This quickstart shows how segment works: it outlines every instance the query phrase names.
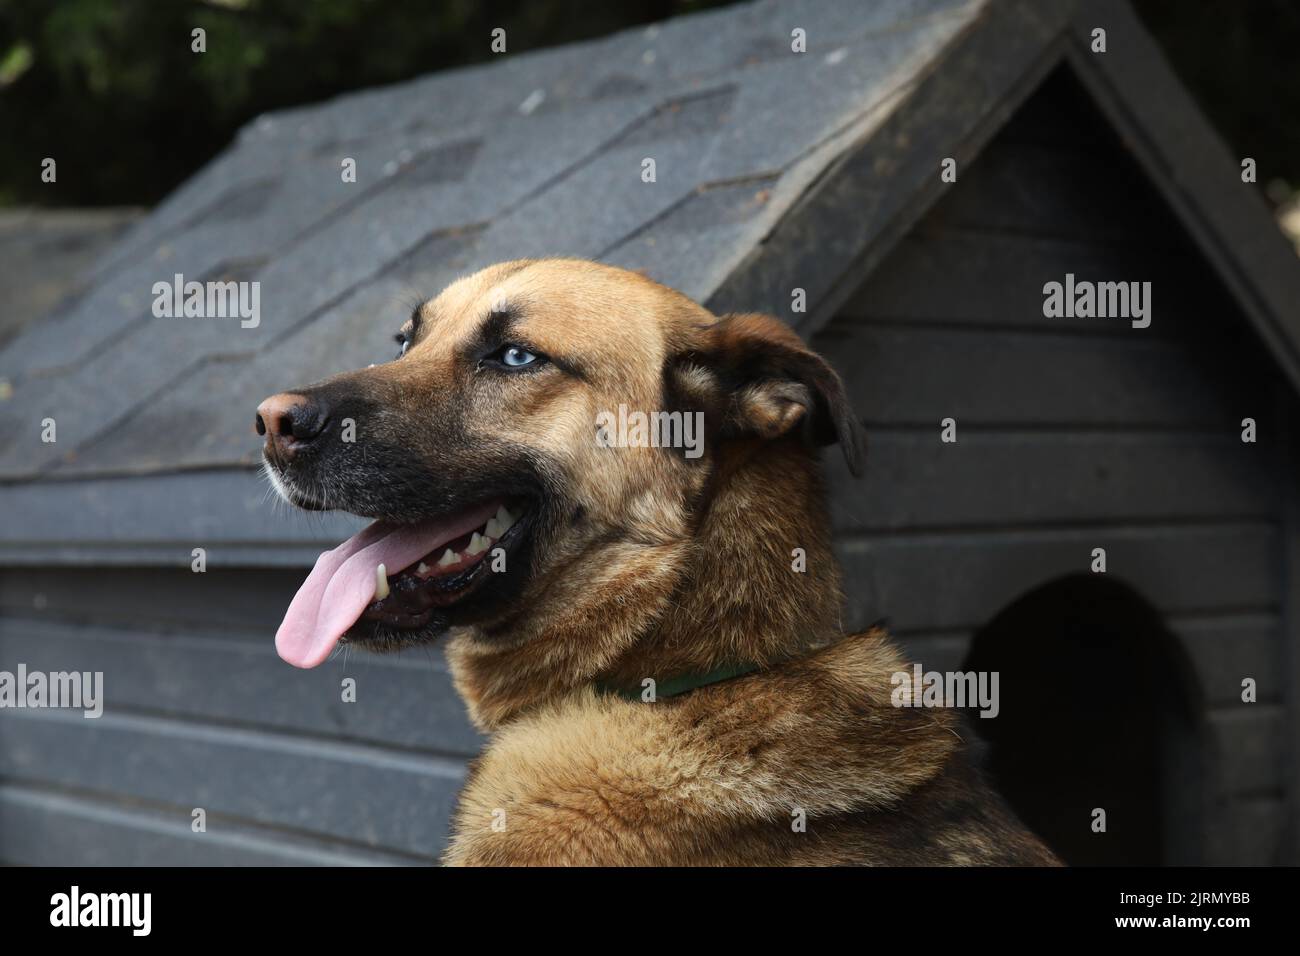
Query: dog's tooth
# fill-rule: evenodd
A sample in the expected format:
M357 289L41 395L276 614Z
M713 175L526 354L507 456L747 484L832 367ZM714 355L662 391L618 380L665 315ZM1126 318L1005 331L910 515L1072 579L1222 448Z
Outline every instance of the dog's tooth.
M492 517L486 524L484 528L484 536L491 539L499 539L505 531L496 517Z
M514 524L517 519L503 506L500 506L495 518L503 534Z
M417 573L422 575L428 573L430 569L422 560L417 567Z
M447 567L458 562L458 557L456 553L449 548L447 548L442 556L437 563L441 567Z
M490 544L490 540L481 536L475 531L465 552L471 555L476 555L486 551Z
M375 600L382 600L388 597L390 592L389 583L387 577L385 565L381 563L376 567L376 581Z

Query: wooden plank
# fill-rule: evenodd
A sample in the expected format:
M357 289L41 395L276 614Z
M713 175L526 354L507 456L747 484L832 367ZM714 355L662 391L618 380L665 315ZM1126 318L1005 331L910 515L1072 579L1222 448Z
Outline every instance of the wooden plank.
M1284 777L1282 771L1284 748L1282 707L1276 705L1239 703L1230 709L1215 711L1210 718L1211 731L1219 751L1223 792L1229 794L1281 793Z
M847 594L845 626L856 630L886 616L899 631L976 629L991 619L997 612L1035 588L1067 574L1088 573L1093 547L1106 548L1109 573L1133 587L1164 614L1230 609L1274 609L1279 598L1276 571L1279 541L1276 527L1265 523L1245 524L1064 527L1016 531L977 531L845 537L836 542Z
M1240 798L1232 800L1218 810L1212 825L1208 827L1206 863L1213 865L1262 866L1286 865L1287 859L1282 853L1287 816L1285 804L1277 798Z
M187 818L194 807L210 813L429 859L435 858L444 845L452 804L462 781L463 766L455 761L306 738L107 712L99 719L84 719L80 713L58 710L8 710L0 743L0 777L98 792L171 805Z
M897 635L894 640L903 650L909 662L916 662L921 664L925 670L952 671L960 670L969 649L971 636L969 632L933 634L935 633L909 633Z
M227 470L109 479L56 481L0 486L7 520L0 522L0 566L45 563L92 565L138 563L189 567L192 547L207 548L210 566L244 564L310 566L321 550L331 548L367 523L350 515L328 513L309 517L273 500L263 479L253 471Z
M1255 678L1259 703L1277 704L1282 701L1287 686L1280 668L1283 652L1279 619L1276 614L1234 615L1180 616L1166 622L1188 654L1208 703L1212 706L1241 705L1242 678Z
M1283 838L1285 847L1281 859L1290 866L1300 864L1300 491L1294 478L1288 483L1282 526L1284 536L1282 578L1283 597L1280 634L1281 661L1277 671L1279 682L1285 686L1287 765L1286 797L1288 826ZM1300 415L1292 391L1279 383L1276 397L1284 437L1283 474L1293 476L1300 474Z
M161 568L137 569L120 568L86 569L17 568L0 571L0 613L86 621L144 629L178 630L183 633L227 633L234 639L264 641L272 638L292 597L306 576L305 570L211 568L202 574L189 569Z
M236 821L209 817L206 832L193 833L189 814L173 810L117 804L98 795L92 797L71 795L13 782L0 782L0 858L10 865L51 866L339 866L410 865L411 858L384 854L244 825Z
M959 231L914 231L900 242L883 265L850 297L839 313L842 318L924 322L930 321L999 327L1018 327L1038 331L1075 331L1087 334L1118 334L1132 331L1128 324L1092 318L1043 317L1043 285L1072 273L1078 281L1150 281L1153 320L1143 337L1202 333L1216 325L1226 339L1236 328L1229 319L1236 310L1211 280L1188 282L1186 255L1168 255L1154 249L1135 250L1123 244L1014 235L976 228Z
M1265 704L1279 704L1283 699L1283 688L1277 676L1281 650L1278 640L1278 620L1275 614L1179 616L1166 622L1184 650L1199 681L1206 705L1222 707L1241 703L1241 678L1254 677L1258 684L1258 701ZM911 660L919 661L927 669L960 670L968 653L972 632L904 632L896 633L895 639Z
M1178 248L1179 231L1168 210L1135 163L1123 153L1113 152L1103 158L1069 149L1014 142L999 137L959 176L955 189L927 216L926 225L947 228L977 228L1048 237L1120 241L1140 239L1142 250L1153 247Z
M1174 344L1141 336L1141 329L1124 338L890 326L836 323L840 341L822 346L840 372L854 407L866 422L934 426L948 416L961 425L1059 426L1064 424L1098 426L1212 428L1238 434L1242 417L1248 414L1271 421L1272 403L1249 393L1225 395L1225 370L1201 366L1192 354Z
M1105 122L1076 77L1067 69L1058 67L1026 101L998 133L998 140L1060 147L1081 153L1106 154L1116 148L1115 134Z
M833 527L845 531L985 525L1223 517L1273 517L1282 506L1270 451L1262 444L1243 444L1237 436L1194 433L1002 432L959 431L957 443L942 443L938 424L923 431L879 431L869 434L866 477L854 479L837 454L825 455Z
M0 618L0 670L14 671L20 661L31 671L86 671L103 673L107 709L172 714L188 718L469 756L481 750L482 739L469 724L463 704L453 689L441 649L412 649L402 655L342 654L316 669L304 672L281 662L268 635L257 641L157 634L95 625L77 625L32 619ZM355 702L343 702L341 683L346 677L355 681Z

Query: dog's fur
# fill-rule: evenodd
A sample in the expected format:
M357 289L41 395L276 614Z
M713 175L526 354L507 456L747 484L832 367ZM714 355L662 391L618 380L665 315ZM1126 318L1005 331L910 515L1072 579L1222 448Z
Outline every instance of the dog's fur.
M881 631L843 635L838 569L831 551L816 446L837 442L856 471L865 445L838 376L781 322L758 314L716 317L681 294L630 272L572 259L507 262L458 281L418 309L404 332L411 346L400 360L341 376L299 392L358 422L357 448L325 442L292 462L271 462L294 502L405 522L451 510L502 491L523 494L533 503L526 540L503 573L419 630L364 627L349 639L381 648L425 641L452 627L448 653L456 685L477 725L492 734L461 795L446 861L455 864L1049 864L1054 856L1020 825L967 761L958 720L950 711L894 707L890 675L909 669ZM704 455L696 460L670 448L604 448L594 439L597 414L620 406L704 413ZM648 704L596 688L640 686L738 663L759 666L754 672ZM533 371L504 371L486 356L512 342L548 359ZM795 548L806 553L806 573L792 570Z

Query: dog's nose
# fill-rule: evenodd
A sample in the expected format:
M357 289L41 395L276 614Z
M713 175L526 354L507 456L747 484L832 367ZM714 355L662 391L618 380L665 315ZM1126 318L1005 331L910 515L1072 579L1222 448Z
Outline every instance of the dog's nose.
M291 393L280 393L267 398L258 406L255 425L257 433L267 437L268 444L274 443L282 452L290 452L299 446L309 443L319 435L324 427L327 418L322 408L307 396Z

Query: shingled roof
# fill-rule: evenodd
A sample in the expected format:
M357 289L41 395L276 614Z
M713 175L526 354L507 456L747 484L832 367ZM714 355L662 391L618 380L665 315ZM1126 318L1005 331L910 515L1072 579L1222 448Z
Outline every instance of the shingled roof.
M867 5L836 0L761 0L538 53L506 54L491 62L262 117L243 129L233 145L157 208L99 263L84 294L16 337L0 355L0 505L12 519L0 533L0 560L188 561L174 544L199 538L226 544L219 560L300 563L355 524L341 515L308 525L271 509L255 469L260 453L250 425L257 400L284 387L390 357L391 336L410 304L483 265L524 256L582 256L638 269L720 310L731 307L775 311L810 332L849 294L845 276L869 270L942 191L937 164L945 155L969 160L1051 68L1068 58L1218 267L1293 380L1300 381L1294 258L1127 8L1122 3L1016 2L993 0L885 0ZM179 273L187 280L242 279L261 283L261 324L243 329L237 319L155 318L151 287ZM1096 21L1110 29L1110 53L1087 53L1087 27ZM1205 199L1203 185L1216 177L1235 184L1240 199ZM789 315L790 289L807 289L810 312ZM57 443L40 442L41 422L57 422ZM356 160L357 182L342 182L342 158ZM791 31L806 30L807 53L792 52ZM656 182L642 182L643 159L655 160Z

